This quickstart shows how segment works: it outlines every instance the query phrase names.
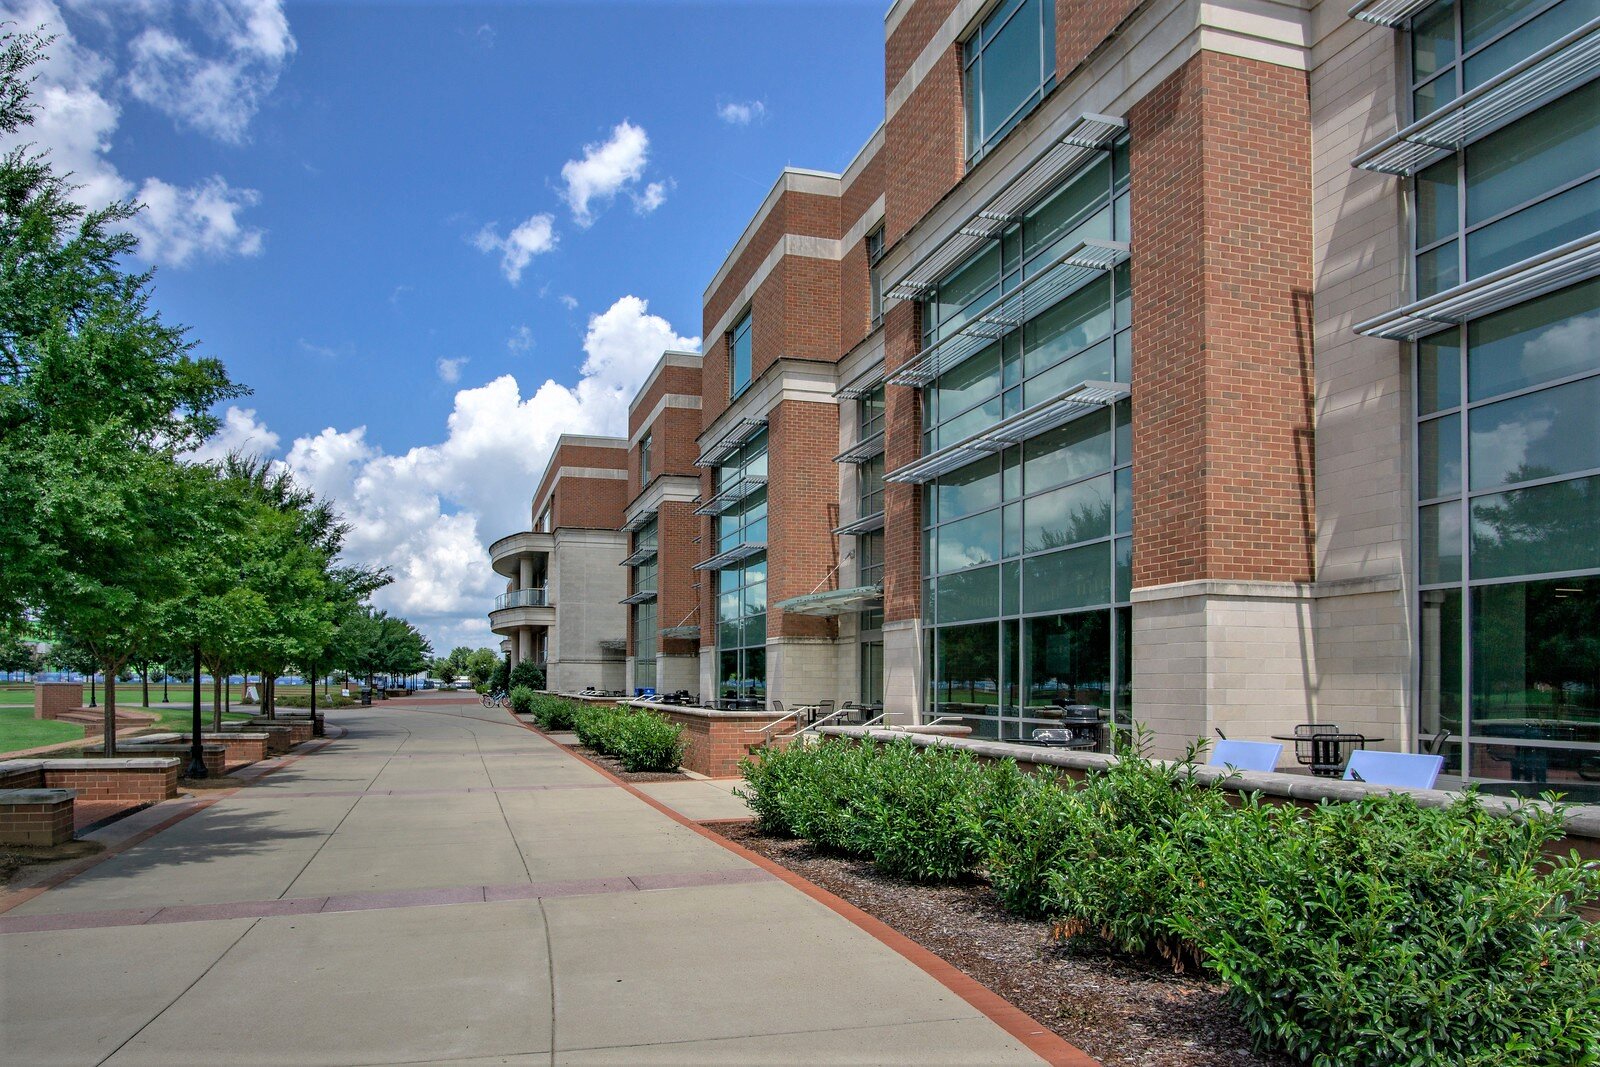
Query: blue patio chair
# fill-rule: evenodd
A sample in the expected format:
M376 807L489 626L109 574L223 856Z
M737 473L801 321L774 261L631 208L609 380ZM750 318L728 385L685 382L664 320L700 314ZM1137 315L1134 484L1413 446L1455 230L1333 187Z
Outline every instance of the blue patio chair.
M1274 771L1283 747L1281 743L1272 743L1223 739L1217 743L1206 765L1221 767L1226 766L1242 771Z
M1402 788L1432 789L1445 761L1441 755L1404 753L1372 750L1357 750L1350 753L1343 780Z

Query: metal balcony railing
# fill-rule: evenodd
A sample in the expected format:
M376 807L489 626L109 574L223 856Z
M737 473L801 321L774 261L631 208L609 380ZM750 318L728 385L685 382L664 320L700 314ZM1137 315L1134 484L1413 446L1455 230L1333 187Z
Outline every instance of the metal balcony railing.
M494 610L516 607L539 607L550 606L546 587L538 587L518 590L502 594L495 598Z

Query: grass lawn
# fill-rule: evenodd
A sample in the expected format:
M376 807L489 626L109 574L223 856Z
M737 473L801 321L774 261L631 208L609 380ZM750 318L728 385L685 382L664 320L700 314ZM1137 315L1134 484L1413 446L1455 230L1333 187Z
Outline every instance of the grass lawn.
M34 719L31 702L25 706L0 706L0 753L4 753L67 741L77 740L83 737L82 726L61 722Z

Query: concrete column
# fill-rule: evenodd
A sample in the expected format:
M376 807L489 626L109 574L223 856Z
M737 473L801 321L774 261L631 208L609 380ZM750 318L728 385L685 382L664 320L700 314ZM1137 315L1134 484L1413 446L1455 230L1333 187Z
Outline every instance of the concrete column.
M517 653L515 658L519 662L523 660L533 658L533 637L532 628L526 627L517 630L516 645Z
M519 561L519 589L526 589L533 586L533 560L531 556L523 556Z

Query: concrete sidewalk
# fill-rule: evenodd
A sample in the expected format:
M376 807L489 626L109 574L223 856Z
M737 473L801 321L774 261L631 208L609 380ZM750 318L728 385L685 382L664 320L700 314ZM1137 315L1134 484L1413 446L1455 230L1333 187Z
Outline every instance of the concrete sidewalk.
M497 710L439 696L332 714L347 735L0 915L0 1061L23 1064L760 1063L1026 1063L1039 1059L985 1014L898 952L823 904L659 810Z

